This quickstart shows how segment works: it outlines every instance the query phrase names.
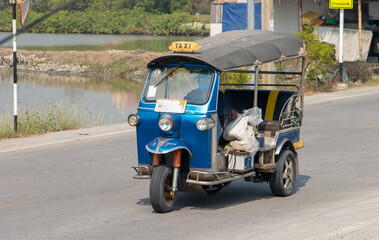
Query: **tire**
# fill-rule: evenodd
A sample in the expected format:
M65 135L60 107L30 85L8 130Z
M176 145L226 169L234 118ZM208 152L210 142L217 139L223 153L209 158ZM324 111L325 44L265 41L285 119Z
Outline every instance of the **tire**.
M276 169L275 173L271 174L269 181L271 192L276 196L283 196L283 197L291 195L293 192L296 180L296 164L295 157L292 151L288 150L284 150L280 155L278 160L276 164Z
M158 213L164 213L172 211L175 201L175 197L174 193L171 188L172 188L172 167L165 165L161 165L155 168L150 182L150 198L151 204L154 210Z

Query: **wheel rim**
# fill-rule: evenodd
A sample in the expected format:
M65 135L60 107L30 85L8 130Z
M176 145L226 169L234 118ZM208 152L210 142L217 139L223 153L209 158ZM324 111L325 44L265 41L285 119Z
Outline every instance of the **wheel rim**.
M163 193L165 201L169 204L173 204L174 193L173 192L171 189L172 188L171 184L172 186L170 179L168 178L166 178L163 188Z
M289 189L292 187L293 177L293 160L292 162L291 158L287 158L284 163L283 176L283 184L284 188Z

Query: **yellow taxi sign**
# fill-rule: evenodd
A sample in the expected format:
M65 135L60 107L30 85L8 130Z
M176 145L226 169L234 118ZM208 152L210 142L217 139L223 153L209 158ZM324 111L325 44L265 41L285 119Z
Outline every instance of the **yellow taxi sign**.
M193 42L181 41L176 41L178 42L173 42L169 47L170 50L176 52L194 52L202 47L197 44L198 43Z
M329 3L329 8L332 9L353 9L353 0L330 0Z

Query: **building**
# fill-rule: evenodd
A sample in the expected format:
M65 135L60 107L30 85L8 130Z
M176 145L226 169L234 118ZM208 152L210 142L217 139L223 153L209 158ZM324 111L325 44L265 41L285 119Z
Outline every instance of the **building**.
M320 32L323 36L325 41L335 45L338 53L338 38L335 33L337 31L339 18L338 10L333 10L329 9L329 0L255 0L256 11L255 23L259 22L261 29L291 33L298 32L302 24L315 23L320 16ZM354 0L354 8L350 10L345 10L345 31L344 38L346 43L349 44L344 54L344 61L355 61L361 59L366 60L369 55L377 59L379 56L379 0ZM232 23L240 29L246 29L246 15L242 15L241 12L246 11L247 0L217 0L212 3L211 16L211 35L224 31L232 30L229 25ZM230 10L232 5L236 9L233 19L229 14L234 12ZM352 53L350 49L356 49L357 52ZM359 18L362 23L360 29ZM227 17L224 20L224 13ZM362 48L362 53L358 50ZM257 12L258 8L260 12Z

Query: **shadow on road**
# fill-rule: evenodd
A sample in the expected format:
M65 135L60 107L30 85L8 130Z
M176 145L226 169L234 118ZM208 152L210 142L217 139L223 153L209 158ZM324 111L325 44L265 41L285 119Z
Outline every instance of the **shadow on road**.
M177 200L175 204L174 211L179 210L183 208L200 209L216 210L218 209L253 201L273 198L268 184L254 184L247 182L242 181L234 181L225 189L215 194L210 195L205 193L201 194L190 193L184 192L180 192L177 197ZM136 204L145 206L146 205L150 205L150 198L145 198L139 200Z
M255 201L261 201L275 198L272 194L268 183L257 184L253 184L249 182L245 182L242 180L231 182L231 185L225 189L215 194L210 195L205 193L201 194L182 192L179 193L175 204L174 211L184 208L188 208L196 210L215 210L237 205ZM300 188L304 187L311 177L304 175L299 175L297 178L294 193L298 192ZM139 200L136 204L144 206L150 206L150 198L144 198Z
M300 189L300 188L304 187L311 177L306 175L298 175L296 178L296 182L295 189L294 193L298 192Z

